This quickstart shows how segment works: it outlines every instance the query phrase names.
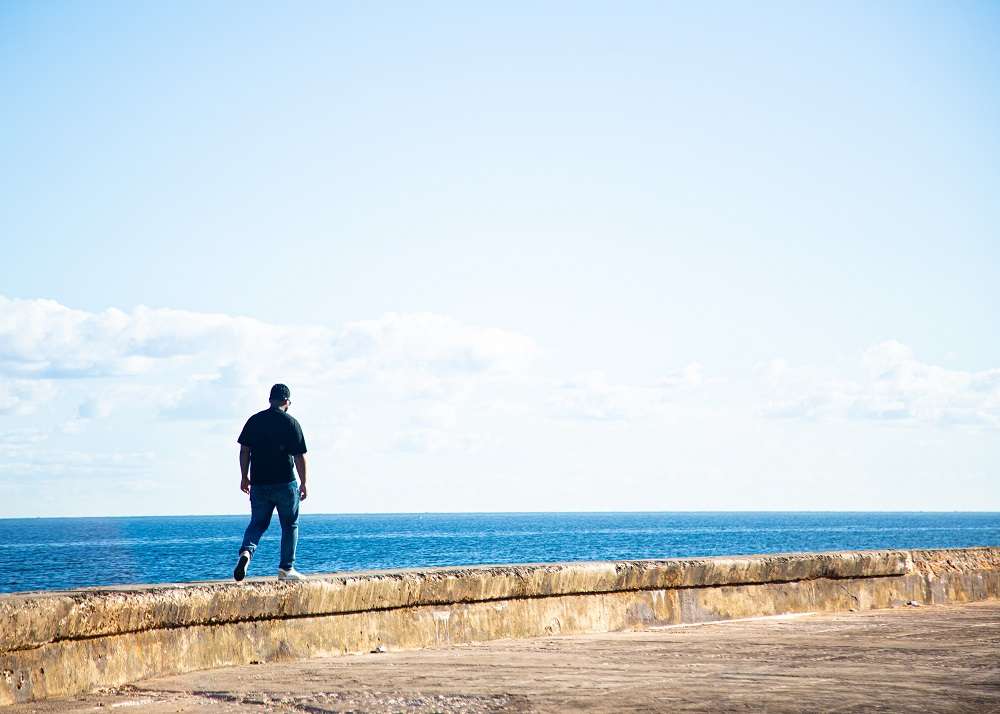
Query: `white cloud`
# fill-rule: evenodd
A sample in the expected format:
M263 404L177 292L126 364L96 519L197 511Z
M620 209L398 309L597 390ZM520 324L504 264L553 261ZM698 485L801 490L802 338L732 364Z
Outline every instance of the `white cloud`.
M23 427L0 432L0 455L8 455L11 453L33 448L48 438L48 434L44 431L33 427Z
M446 429L432 428L414 428L404 430L397 435L391 446L390 451L421 454L431 454L446 451L473 451L481 447L484 443L483 437L478 434Z
M628 386L610 383L602 372L591 372L555 386L550 404L554 416L565 418L604 421L625 420L639 417L647 413L650 404L646 390Z
M469 326L449 317L427 313L402 314L390 313L377 320L352 322L337 336L335 352L340 360L363 360L369 366L401 368L435 373L441 375L456 375L487 372L507 372L525 368L537 352L534 342L527 337L499 329Z
M89 397L79 404L77 410L77 417L80 419L98 419L108 417L112 411L110 401Z
M235 415L248 413L263 402L266 388L265 380L261 379L261 371L244 363L230 363L219 367L218 372L211 375L193 375L161 400L159 414L172 419L224 419ZM296 381L282 376L283 381Z
M973 372L953 370L919 361L908 347L896 341L885 341L866 350L860 360L864 377L853 379L825 374L815 369L794 369L778 359L760 370L771 396L762 410L764 415L777 418L842 418L860 420L947 425L961 424L1000 427L1000 369Z
M604 373L598 371L583 374L572 380L558 383L553 387L550 402L551 413L556 417L573 419L603 421L624 421L647 417L655 413L679 393L699 387L704 381L702 365L693 363L679 371L670 373L651 385L630 385L610 382Z
M442 315L390 313L379 319L349 323L339 330L323 326L279 326L244 317L142 307L127 312L113 308L99 313L75 310L50 300L13 300L0 297L0 377L10 377L0 389L0 412L22 413L32 400L54 395L53 379L112 378L137 380L155 394L162 414L172 418L227 418L260 401L260 392L276 381L313 386L347 380L369 380L401 396L445 395L466 388L468 381L491 375L504 375L526 367L537 351L531 339L502 329L474 327ZM79 415L94 410L88 402Z
M398 496L394 509L414 497L403 488L416 475L441 475L440 482L461 486L502 473L531 486L536 458L540 484L552 474L604 472L626 449L646 454L636 468L679 470L687 458L696 470L704 460L698 444L729 438L753 453L744 419L760 403L767 417L912 424L1000 426L1000 370L962 371L923 362L902 343L878 343L850 364L803 367L777 360L760 367L756 379L727 380L723 386L698 363L641 380L591 371L569 379L574 365L545 363L532 339L512 332L466 324L444 315L398 313L337 326L286 326L226 315L145 308L91 312L70 309L51 301L0 300L0 487L13 494L21 477L83 487L98 483L117 495L119 483L185 484L193 493L231 479L236 471L233 440L246 416L262 407L270 384L279 380L292 386L294 413L303 421L318 483L343 488L345 508L373 508L369 495L381 488ZM164 504L137 497L122 509L189 509L194 500L164 491ZM244 505L222 486L202 507L223 512ZM666 425L672 425L677 448L657 452ZM978 437L974 434L939 432L943 440ZM59 512L72 512L76 505L63 493ZM986 472L988 465L976 462L961 467ZM573 451L572 464L551 455ZM23 502L8 507L8 512L24 511ZM323 507L341 508L332 496ZM774 435L786 431L772 423Z
M156 461L156 455L150 452L56 450L40 449L21 449L14 453L7 453L0 474L5 476L38 475L46 477L77 476L106 476L116 474L128 474L143 473L149 471Z
M485 406L477 403L470 405L473 395L466 391L443 399L421 399L408 402L407 407L408 418L389 443L387 450L391 452L416 453L437 453L447 451L474 451L485 445L488 440L475 431L475 425L468 420L469 415L463 415L464 408L481 413Z
M656 386L662 389L689 388L693 388L701 386L705 381L703 373L703 366L696 362L688 365L681 370L677 372L669 374L657 382Z
M0 372L30 377L82 378L132 374L148 370L157 360L192 355L198 351L198 338L224 320L225 316L210 316L213 320L189 320L189 313L167 310L156 311L141 307L128 314L116 309L95 313L71 309L51 300L13 300L0 297Z
M37 410L39 406L54 397L58 390L50 380L34 380L14 379L0 381L0 415L9 414L21 416L29 414Z

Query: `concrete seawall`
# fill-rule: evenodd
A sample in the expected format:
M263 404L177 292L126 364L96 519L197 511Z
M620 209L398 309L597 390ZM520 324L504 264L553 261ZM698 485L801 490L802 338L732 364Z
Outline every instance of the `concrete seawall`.
M0 596L0 705L58 697L156 676L229 665L368 651L381 644L397 649L507 638L604 632L796 612L886 608L913 602L924 604L967 602L1000 598L1000 547L947 550L902 550L639 561L472 567L389 571L316 576L303 583L279 583L274 580L112 588Z

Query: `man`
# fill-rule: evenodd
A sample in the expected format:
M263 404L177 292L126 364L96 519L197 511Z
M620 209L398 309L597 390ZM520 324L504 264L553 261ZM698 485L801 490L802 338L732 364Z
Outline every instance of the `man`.
M291 402L289 388L283 384L274 384L270 391L268 409L255 414L248 419L238 439L240 446L241 490L250 495L251 519L244 536L234 574L235 581L242 581L261 537L268 527L273 513L277 508L282 534L278 580L302 580L306 577L294 569L298 529L299 502L307 498L305 454L307 449L299 422L287 413ZM293 462L299 478L297 484L293 472Z

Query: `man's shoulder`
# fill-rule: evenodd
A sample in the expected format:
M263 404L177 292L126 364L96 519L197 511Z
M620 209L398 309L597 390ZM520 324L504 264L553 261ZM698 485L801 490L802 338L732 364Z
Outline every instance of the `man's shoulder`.
M247 421L250 422L260 421L262 419L266 418L270 410L262 410L250 416Z

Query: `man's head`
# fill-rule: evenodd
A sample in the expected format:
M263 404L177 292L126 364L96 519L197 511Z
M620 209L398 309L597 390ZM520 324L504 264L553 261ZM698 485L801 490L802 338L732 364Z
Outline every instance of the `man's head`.
M273 385L270 391L269 400L271 407L280 409L287 411L290 404L290 390L286 385L279 383Z

